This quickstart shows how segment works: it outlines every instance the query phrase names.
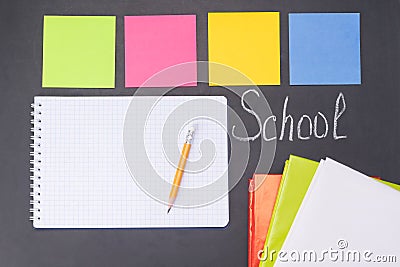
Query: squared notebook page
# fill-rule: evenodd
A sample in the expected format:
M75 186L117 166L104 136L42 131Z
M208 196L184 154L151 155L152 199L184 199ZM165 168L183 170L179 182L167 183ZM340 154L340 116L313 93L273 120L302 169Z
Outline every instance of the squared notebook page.
M360 266L382 266L383 262L377 262L377 256L395 256L400 260L400 254L398 248L398 240L400 240L400 192L331 159L327 158L326 160L322 160L304 199L301 207L281 250L286 252L286 263L278 259L274 266ZM299 252L302 258L306 251L308 260L311 251L316 253L317 261L303 260L294 262L288 258L291 251ZM328 253L323 258L323 251L338 250L334 257L335 261L331 261ZM397 266L399 263L385 263L384 266ZM363 254L366 252L372 252L372 254Z
M34 154L33 208L34 208L33 224L34 228L129 228L152 227L225 227L229 220L228 185L227 171L222 177L221 198L211 204L193 208L184 208L174 207L170 214L166 214L167 206L144 193L136 184L129 171L124 157L123 136L124 118L132 97L34 97L34 116L35 125ZM228 168L227 135L223 130L206 121L199 121L199 129L194 139L188 161L199 156L200 141L211 137L216 145L216 159L206 172L183 176L182 186L196 186L209 183L213 174L218 175ZM160 123L165 115L181 103L193 99L213 99L225 104L224 110L214 110L225 115L223 123L226 129L226 98L222 97L183 97L163 97L151 114ZM146 147L150 160L156 161L156 171L171 183L176 169L154 148L159 149L157 136L150 136L151 140L144 140L153 144ZM184 142L183 135L172 140L181 148ZM149 125L157 125L150 117ZM180 197L192 197L189 195L182 196L178 194L177 202ZM139 160L146 155L136 155ZM206 109L206 105L198 108ZM170 195L168 190L165 195Z

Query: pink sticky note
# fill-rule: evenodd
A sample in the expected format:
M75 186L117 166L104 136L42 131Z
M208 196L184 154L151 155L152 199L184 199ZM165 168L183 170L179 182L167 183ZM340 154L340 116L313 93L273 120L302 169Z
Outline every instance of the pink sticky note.
M158 16L125 16L125 87L160 87L193 86L197 86L197 69L196 64L181 64L196 61L196 15L160 15Z

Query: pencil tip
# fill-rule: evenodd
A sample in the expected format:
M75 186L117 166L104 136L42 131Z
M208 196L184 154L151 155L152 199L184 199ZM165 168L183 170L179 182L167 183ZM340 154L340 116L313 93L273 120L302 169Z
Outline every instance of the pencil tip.
M169 207L167 211L167 213L168 215L171 209L171 207Z

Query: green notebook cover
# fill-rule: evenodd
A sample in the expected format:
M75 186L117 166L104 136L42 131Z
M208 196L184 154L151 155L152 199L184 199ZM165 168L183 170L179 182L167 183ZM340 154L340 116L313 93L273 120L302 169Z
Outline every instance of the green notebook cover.
M281 186L278 194L274 210L267 235L264 250L264 258L268 252L268 256L264 261L260 261L260 266L265 267L272 267L284 242L304 197L311 182L319 163L314 161L291 155L285 166L282 178ZM271 260L271 252L276 251L273 256Z
M380 181L382 183L387 185L399 191L400 191L400 185L396 184L381 180L377 180Z

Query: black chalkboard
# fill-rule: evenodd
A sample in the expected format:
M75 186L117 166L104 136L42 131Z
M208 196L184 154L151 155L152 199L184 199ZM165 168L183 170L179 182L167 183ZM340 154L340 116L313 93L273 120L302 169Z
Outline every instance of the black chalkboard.
M281 86L260 86L260 90L268 100L273 112L280 118L285 99L288 95L288 110L297 122L303 114L314 115L321 110L332 123L336 98L342 92L346 102L346 110L341 118L338 130L347 139L333 140L331 128L327 138L289 141L287 136L277 143L276 153L271 172L280 173L290 153L317 160L329 156L367 174L380 176L385 180L400 183L400 174L398 170L400 143L397 139L400 135L400 94L400 40L399 27L400 1L396 0L345 0L305 0L203 1L170 0L164 1L90 0L72 1L50 0L33 1L23 0L2 0L0 4L0 95L0 104L2 125L1 136L0 220L0 257L2 266L212 266L245 266L247 262L247 178L251 177L257 164L261 140L251 141L252 157L241 181L230 193L230 224L224 229L181 229L47 230L34 230L29 219L29 167L30 105L35 95L73 96L112 95L132 95L136 89L124 89L123 15L178 14L197 14L197 46L198 60L207 60L207 13L218 11L279 11L281 15ZM44 14L51 15L117 15L116 89L41 89L42 36L43 18ZM289 12L359 12L361 16L361 42L362 84L355 86L290 86L288 71L288 16ZM228 97L228 103L245 119L250 135L258 130L256 120L242 109L239 98L221 88L201 84L195 88L176 89L172 94L207 95L224 95ZM238 91L246 91L246 87L238 87ZM277 129L281 126L278 118Z

